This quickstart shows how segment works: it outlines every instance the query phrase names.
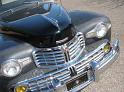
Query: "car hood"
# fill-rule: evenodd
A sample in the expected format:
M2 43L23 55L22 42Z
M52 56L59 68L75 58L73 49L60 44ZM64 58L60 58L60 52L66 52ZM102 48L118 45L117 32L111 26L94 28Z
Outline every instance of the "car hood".
M73 30L73 25L71 24L71 20L67 12L62 7L58 5L53 3L48 13L44 15L45 14L35 14L31 16L26 17L18 20L7 22L3 22L1 28L4 33L7 34L8 32L13 33L15 33L11 35L15 37L15 38L19 38L19 39L30 43L39 47L53 47L58 45L63 44L67 42L72 39L75 35L75 30ZM57 43L57 42L61 42L62 43Z

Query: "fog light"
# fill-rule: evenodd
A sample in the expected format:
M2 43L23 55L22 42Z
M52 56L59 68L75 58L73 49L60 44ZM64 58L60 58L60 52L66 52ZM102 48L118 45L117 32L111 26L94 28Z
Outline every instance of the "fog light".
M110 51L111 47L109 43L107 43L104 47L103 49L104 53L108 53Z
M26 92L27 91L27 87L25 86L17 86L15 90L17 92Z

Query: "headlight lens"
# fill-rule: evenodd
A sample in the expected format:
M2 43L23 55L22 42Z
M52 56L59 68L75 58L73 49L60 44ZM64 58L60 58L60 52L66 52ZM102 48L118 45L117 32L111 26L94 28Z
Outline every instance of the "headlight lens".
M106 35L108 30L111 28L111 24L109 23L107 24L106 22L106 24L102 22L98 24L97 24L95 28L87 33L86 36L86 38L92 38L93 37L102 38Z
M96 32L96 36L99 38L101 38L105 36L108 30L108 28L103 24L99 24L98 26L97 24Z
M21 72L21 67L17 60L12 59L8 61L2 65L2 74L7 77L13 77L17 75Z

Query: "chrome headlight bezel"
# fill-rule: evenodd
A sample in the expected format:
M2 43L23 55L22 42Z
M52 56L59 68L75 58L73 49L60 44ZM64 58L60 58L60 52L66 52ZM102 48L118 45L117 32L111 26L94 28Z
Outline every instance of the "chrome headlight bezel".
M102 38L106 35L108 31L111 27L111 23L107 23L101 22L97 24L91 31L87 32L85 36L87 37L85 38L94 38L92 37Z
M15 59L11 59L6 61L1 65L1 72L3 76L10 77L14 77L18 75L22 70L22 68L19 62L17 62L19 61Z

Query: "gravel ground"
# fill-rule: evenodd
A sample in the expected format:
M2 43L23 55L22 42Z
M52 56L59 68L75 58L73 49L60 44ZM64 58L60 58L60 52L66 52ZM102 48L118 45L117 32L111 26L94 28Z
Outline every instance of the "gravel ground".
M123 41L124 37L124 5L124 0L62 0L63 6L69 10L74 10L91 11L101 13L107 15L109 17L110 17L112 24L112 39L117 38L120 40L120 53L121 53L119 58L118 58L117 62L116 62L105 72L100 76L102 77L101 80L99 82L95 82L90 85L81 91L84 92L124 92L124 61L124 45Z

